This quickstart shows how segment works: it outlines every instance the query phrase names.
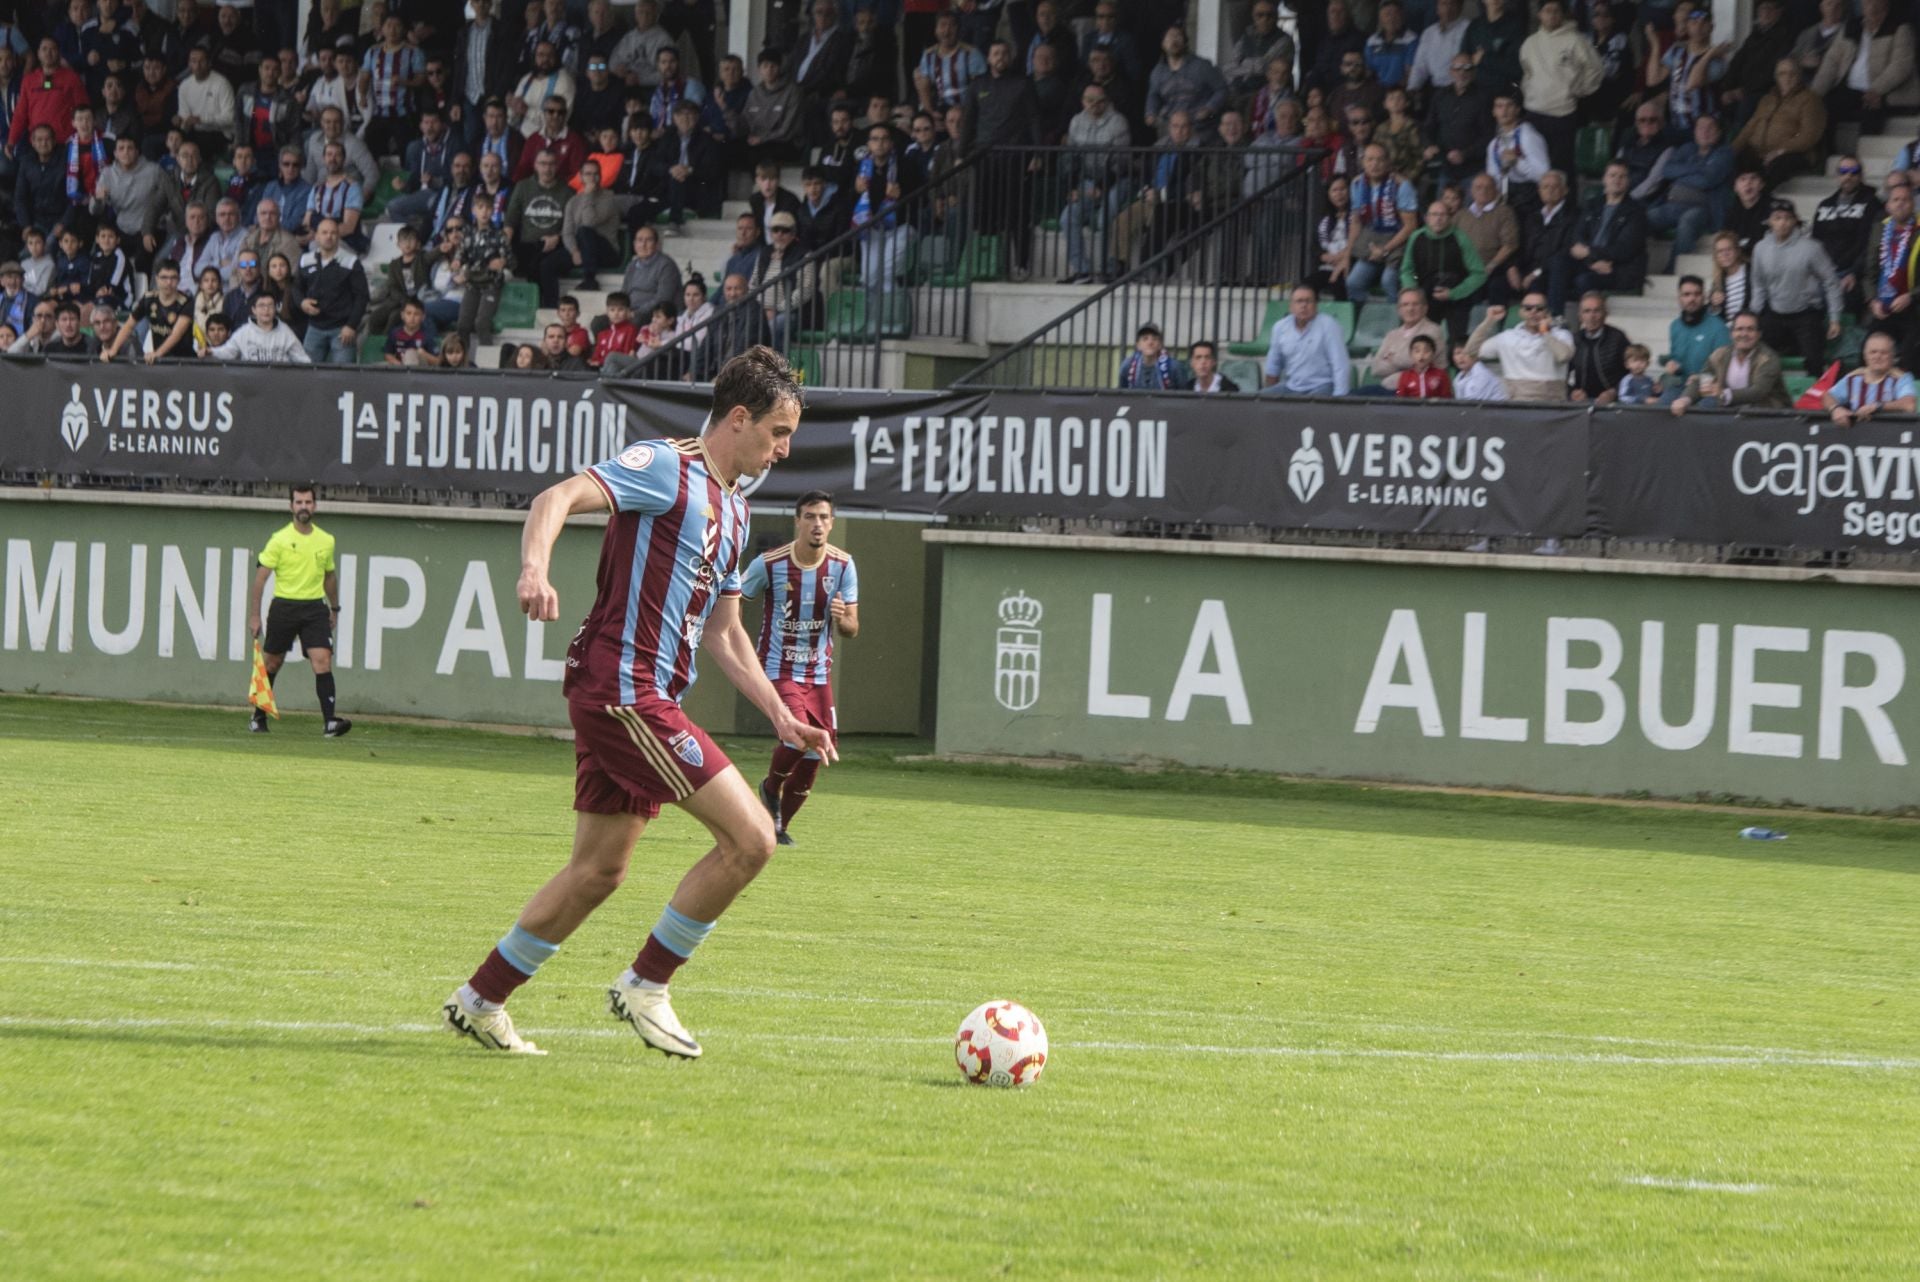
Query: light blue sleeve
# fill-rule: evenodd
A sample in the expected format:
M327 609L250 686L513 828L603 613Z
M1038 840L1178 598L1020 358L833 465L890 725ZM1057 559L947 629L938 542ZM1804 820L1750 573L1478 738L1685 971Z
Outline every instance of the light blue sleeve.
M971 51L968 60L969 80L986 76L988 72L988 65L983 55L976 49Z
M1418 194L1411 183L1401 182L1398 186L1396 204L1400 211L1415 212L1419 209Z
M855 564L850 557L846 562L838 595L848 605L858 604L858 585ZM1908 378L1908 392L1910 392L1912 379Z
M738 574L738 589L741 595L750 598L757 598L767 589L769 582L765 558L757 556L752 559L744 573Z
M1351 386L1351 361L1341 337L1341 327L1329 317L1319 317L1327 322L1323 329L1334 389L1334 395L1343 397L1349 394Z
M678 454L662 442L633 444L614 458L592 466L586 472L605 492L614 511L655 515L670 511L678 497L681 468Z
M1283 376L1285 369L1285 362L1282 350L1280 326L1285 323L1285 318L1275 323L1271 332L1269 350L1263 369L1266 376L1277 380Z
M364 192L358 183L349 180L347 193L345 199L345 208L349 210L364 210Z
M1910 374L1903 373L1896 385L1895 399L1910 397L1916 396L1916 386L1914 377Z

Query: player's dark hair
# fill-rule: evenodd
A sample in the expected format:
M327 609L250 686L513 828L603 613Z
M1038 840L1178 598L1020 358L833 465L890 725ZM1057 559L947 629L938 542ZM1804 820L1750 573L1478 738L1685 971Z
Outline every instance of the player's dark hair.
M292 501L298 494L303 492L311 495L317 500L317 487L313 482L293 483L289 490L289 500Z
M801 405L803 398L799 378L784 357L767 345L756 345L727 361L715 379L709 422L725 418L736 407L745 409L756 422L781 404Z
M807 492L798 499L794 508L796 517L800 516L807 507L820 503L828 504L831 513L835 506L833 495L827 491L815 489Z

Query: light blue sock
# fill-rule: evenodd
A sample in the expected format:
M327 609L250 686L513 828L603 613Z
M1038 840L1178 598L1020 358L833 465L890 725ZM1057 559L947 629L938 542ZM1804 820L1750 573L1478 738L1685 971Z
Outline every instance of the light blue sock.
M525 930L516 923L498 943L497 948L504 959L516 969L530 977L558 952L559 945L545 941Z
M677 911L669 904L664 910L652 933L664 947L683 959L688 958L713 930L717 923L697 921Z

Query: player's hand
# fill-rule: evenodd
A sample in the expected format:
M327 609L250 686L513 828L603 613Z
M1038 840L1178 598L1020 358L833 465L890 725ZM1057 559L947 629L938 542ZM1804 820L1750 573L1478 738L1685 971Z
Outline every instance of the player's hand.
M559 616L557 591L551 584L544 572L532 569L524 569L518 581L517 594L520 607L530 620L544 622L557 620Z
M818 753L824 764L838 761L838 756L830 731L798 720L783 705L774 721L774 732L783 743L797 744L804 749Z
M840 596L836 595L830 601L829 608L832 621L837 625L844 626L850 614L850 609L848 605Z
M248 618L248 631L250 636L257 638L261 635L262 627L261 615L251 613Z

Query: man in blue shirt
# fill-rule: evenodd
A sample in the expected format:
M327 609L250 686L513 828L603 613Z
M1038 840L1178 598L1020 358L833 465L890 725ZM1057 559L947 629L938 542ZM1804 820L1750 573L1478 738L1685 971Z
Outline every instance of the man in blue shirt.
M1340 325L1331 318L1318 313L1316 292L1309 286L1296 286L1290 297L1290 315L1274 324L1264 370L1264 385L1282 394L1302 396L1345 396L1350 390L1351 369Z
M1662 404L1670 404L1682 394L1688 378L1706 369L1709 357L1718 348L1731 345L1731 336L1724 321L1708 309L1704 282L1698 276L1688 275L1681 278L1678 288L1678 300L1682 313L1670 323Z
M1659 198L1646 210L1649 228L1674 231L1673 258L1691 251L1703 232L1720 225L1734 174L1734 154L1723 142L1718 120L1705 115L1694 122L1692 143L1675 145L1662 155L1645 181L1632 194L1644 201L1657 192Z

